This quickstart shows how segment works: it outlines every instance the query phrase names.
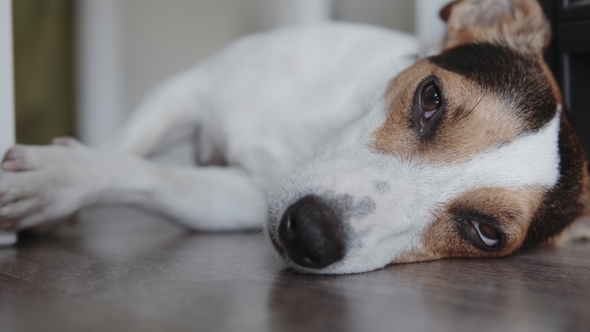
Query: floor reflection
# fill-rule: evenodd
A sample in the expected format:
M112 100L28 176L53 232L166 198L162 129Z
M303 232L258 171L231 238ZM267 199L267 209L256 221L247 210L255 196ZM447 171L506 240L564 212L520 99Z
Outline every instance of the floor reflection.
M353 326L349 320L351 317L349 307L349 300L340 282L343 277L333 276L316 276L298 275L291 271L283 270L275 280L272 285L267 303L267 308L269 315L267 330L272 331L290 331L294 330L309 331L350 331Z
M583 329L580 324L585 324L579 318L581 308L590 308L590 299L578 294L589 294L590 288L587 281L572 288L572 283L576 278L584 277L567 270L567 266L546 265L542 270L526 261L516 257L511 259L467 260L446 260L438 262L427 263L425 267L427 271L423 278L421 291L423 300L429 310L430 319L436 322L441 330L450 331L466 330L471 331L554 331Z

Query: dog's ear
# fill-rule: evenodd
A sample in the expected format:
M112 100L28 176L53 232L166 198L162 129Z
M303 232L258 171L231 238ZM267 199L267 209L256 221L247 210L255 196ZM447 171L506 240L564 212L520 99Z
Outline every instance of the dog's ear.
M453 6L457 4L461 0L456 0L449 3L442 8L439 13L440 18L445 22L448 22L449 17Z
M440 17L447 22L447 35L443 49L444 50L467 43L482 42L500 43L527 52L531 51L541 53L548 44L550 39L550 27L537 0L457 0L447 5L440 11Z

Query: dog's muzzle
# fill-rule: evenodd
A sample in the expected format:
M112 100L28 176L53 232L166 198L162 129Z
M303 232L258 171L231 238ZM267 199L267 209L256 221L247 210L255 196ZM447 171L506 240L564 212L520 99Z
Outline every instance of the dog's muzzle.
M286 210L281 219L278 232L280 241L291 260L301 266L309 268L320 269L325 267L342 259L345 254L345 240L340 218L334 209L315 195L309 195L300 199Z

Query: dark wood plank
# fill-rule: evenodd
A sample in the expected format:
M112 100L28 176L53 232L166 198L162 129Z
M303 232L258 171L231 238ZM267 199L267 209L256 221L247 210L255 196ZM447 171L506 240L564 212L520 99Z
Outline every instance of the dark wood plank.
M205 234L187 233L154 217L125 210L102 210L88 214L84 223L76 229L52 237L24 240L16 248L0 250L0 331L342 331L586 331L590 329L590 243L578 243L559 248L538 248L506 259L453 259L422 263L397 265L369 273L343 276L307 276L284 271L261 233Z

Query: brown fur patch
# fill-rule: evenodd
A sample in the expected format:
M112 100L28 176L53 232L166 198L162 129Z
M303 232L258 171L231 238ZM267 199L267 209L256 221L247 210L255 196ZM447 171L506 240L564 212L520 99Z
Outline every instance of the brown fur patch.
M388 87L385 98L389 106L386 122L372 134L374 150L379 153L418 157L438 162L456 162L487 150L493 146L510 141L524 130L524 125L518 118L506 110L507 106L497 95L484 93L481 87L458 74L442 69L426 60L421 60L395 78ZM426 144L420 141L410 123L413 97L420 82L428 76L434 76L438 79L445 101L446 112L436 131L434 139Z
M457 198L447 206L441 209L443 212L436 216L436 220L422 236L421 246L399 256L393 262L400 263L431 260L447 257L498 257L508 255L519 249L524 240L530 222L541 201L544 193L542 189L537 187L530 187L518 190L499 188L484 188L466 192ZM500 225L506 237L506 244L502 249L496 252L486 252L477 248L461 236L454 219L464 211L476 211L481 214L493 217Z

